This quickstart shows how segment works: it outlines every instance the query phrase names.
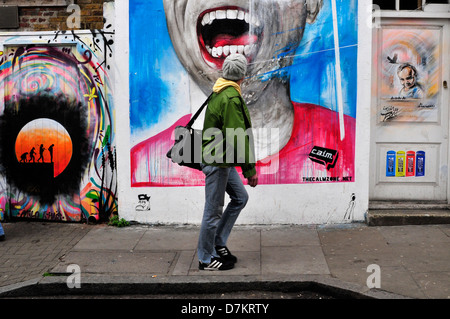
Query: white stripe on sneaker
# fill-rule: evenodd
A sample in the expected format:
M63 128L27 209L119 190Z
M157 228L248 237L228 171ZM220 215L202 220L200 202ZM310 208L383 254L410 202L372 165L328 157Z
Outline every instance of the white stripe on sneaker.
M212 261L207 267L207 268L214 269L219 269L222 265L222 263L216 260Z
M217 250L219 251L217 252L219 252L223 255L225 256L228 255L228 252L226 248L221 248Z
M218 258L213 257L210 263L208 264L203 263L199 260L199 269L202 270L214 271L231 269L234 267L234 263L229 263Z

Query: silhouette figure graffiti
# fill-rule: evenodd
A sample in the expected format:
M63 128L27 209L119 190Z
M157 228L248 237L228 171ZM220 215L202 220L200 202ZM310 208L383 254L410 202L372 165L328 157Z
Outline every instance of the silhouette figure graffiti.
M50 154L50 162L53 163L53 152L54 144L51 144L51 146L49 146L48 150Z
M36 154L35 149L35 147L33 147L30 151L30 155L29 153L30 157L29 162L33 162L33 163L35 162L35 158L34 155Z
M20 158L20 162L22 163L26 163L27 161L28 152L26 152L22 154Z
M43 144L41 144L40 147L39 152L40 156L37 161L37 162L41 161L44 162L44 158L43 155L45 148L44 149Z

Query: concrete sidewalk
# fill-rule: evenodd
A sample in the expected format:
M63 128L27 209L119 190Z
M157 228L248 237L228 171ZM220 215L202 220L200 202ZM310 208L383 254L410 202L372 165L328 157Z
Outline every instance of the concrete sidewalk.
M137 225L121 228L104 225L71 224L38 222L3 223L7 240L0 243L0 297L27 295L56 295L77 293L94 294L111 294L190 293L245 290L275 290L316 289L343 297L404 298L450 298L450 225L398 226L370 227L365 224L322 225L314 226L235 226L229 241L229 248L238 258L238 262L233 270L218 272L199 271L196 250L199 227L191 226L161 226ZM68 266L74 264L80 267L81 288L68 288L67 281L73 270ZM380 289L369 289L366 282L375 283L378 265Z

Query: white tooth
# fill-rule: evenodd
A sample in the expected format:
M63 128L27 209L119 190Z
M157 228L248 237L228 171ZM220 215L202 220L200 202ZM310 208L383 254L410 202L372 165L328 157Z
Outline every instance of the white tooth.
M218 57L222 56L223 51L223 47L217 47L217 55Z
M202 26L203 26L209 23L210 21L210 14L208 13L206 13L203 18L202 21Z
M237 19L242 20L244 20L245 16L245 12L243 11L239 11L238 14Z
M217 57L217 48L213 47L215 48L212 48L212 53L210 54L214 57Z
M244 45L239 45L238 48L238 53L242 54L244 51Z
M230 45L230 53L233 54L237 53L237 46L235 45Z
M209 24L213 24L212 23L216 18L216 12L210 12L209 14L210 20Z
M217 10L216 13L216 18L219 19L226 19L226 11L224 10Z
M245 13L245 17L244 18L246 23L249 23L249 13Z
M208 46L206 46L206 48L209 53L210 55L212 51L210 47Z
M238 14L238 10L227 10L227 19L236 19Z
M248 56L250 55L251 49L250 45L245 45L244 52L245 55Z
M224 56L228 56L230 53L230 46L226 45L228 46L223 46L223 54Z

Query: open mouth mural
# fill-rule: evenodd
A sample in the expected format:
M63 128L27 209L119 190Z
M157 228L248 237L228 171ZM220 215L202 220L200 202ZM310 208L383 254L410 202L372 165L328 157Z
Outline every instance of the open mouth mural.
M200 14L197 24L197 35L200 48L203 57L210 67L221 69L224 61L227 56L234 53L240 53L247 57L249 63L253 60L257 53L263 36L263 29L262 24L256 16L250 14L247 10L237 7L233 7L229 6L206 10Z

